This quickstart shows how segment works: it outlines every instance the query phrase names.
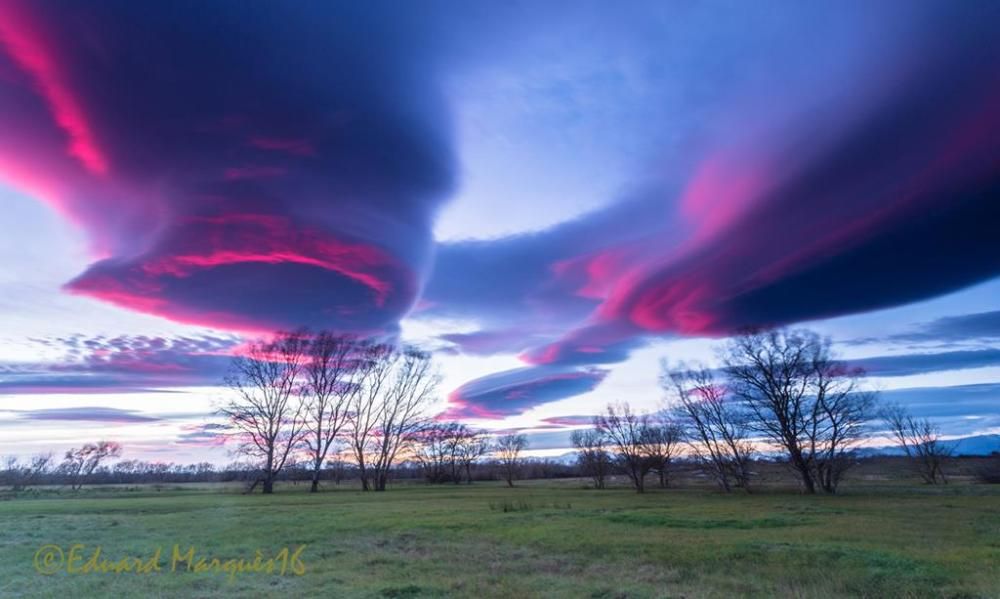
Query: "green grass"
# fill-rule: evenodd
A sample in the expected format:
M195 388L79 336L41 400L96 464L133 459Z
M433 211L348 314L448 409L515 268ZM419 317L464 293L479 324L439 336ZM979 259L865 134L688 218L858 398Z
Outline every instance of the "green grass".
M931 490L903 485L855 486L836 497L808 497L790 493L720 494L705 490L658 490L639 496L626 489L586 490L573 483L528 482L515 489L480 483L470 487L403 485L384 493L365 494L347 487L310 496L303 487L280 487L274 496L245 496L221 486L83 490L77 497L66 493L0 501L0 596L179 596L482 597L830 597L1000 597L1000 488L966 485ZM99 545L107 559L148 555L163 546L163 570L168 570L173 544L219 559L252 558L257 548L270 555L285 547L307 546L301 555L307 571L300 576L176 572L38 575L32 558L41 545L56 544L66 550L75 543L86 545L85 555Z

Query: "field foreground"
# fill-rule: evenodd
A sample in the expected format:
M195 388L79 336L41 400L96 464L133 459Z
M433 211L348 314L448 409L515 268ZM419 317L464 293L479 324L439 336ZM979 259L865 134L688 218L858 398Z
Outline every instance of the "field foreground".
M772 493L727 496L702 490L656 491L639 496L625 489L587 490L573 483L527 482L514 490L487 483L467 486L401 486L384 493L367 494L345 487L310 496L303 487L281 487L274 496L245 496L223 487L83 491L79 497L25 498L0 502L0 596L256 596L411 597L465 596L488 597L726 597L737 596L1000 597L1000 492L985 486L955 486L933 491L920 487L873 487L854 489L834 498ZM69 572L55 560L35 556L44 545L57 545L65 556L79 543L77 571L99 546L107 568L125 558L141 558L148 564L159 547L158 572ZM305 573L287 572L219 571L225 560L253 560L258 549L267 560L287 547L291 553L304 544L299 558ZM195 561L205 556L208 571L191 573L182 558L193 546ZM41 575L35 566L57 571ZM221 560L212 570L211 557Z

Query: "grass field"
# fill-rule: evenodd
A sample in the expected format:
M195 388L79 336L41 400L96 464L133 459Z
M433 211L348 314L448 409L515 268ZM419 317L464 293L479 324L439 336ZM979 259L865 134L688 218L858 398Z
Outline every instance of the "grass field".
M735 596L1000 597L1000 488L974 485L954 485L941 489L895 485L854 487L837 497L812 497L777 492L727 496L706 490L658 490L639 496L626 489L586 490L580 481L528 482L511 490L489 482L467 486L402 485L380 494L365 494L348 487L311 495L301 486L279 488L275 496L246 496L223 486L83 490L77 497L21 498L0 502L0 596L254 596L401 597L730 597ZM42 545L55 544L67 552L74 543L86 545L80 553L88 559L98 545L109 562L126 557L149 557L162 546L159 573L37 573L32 559ZM173 544L207 557L252 559L257 548L269 555L303 545L304 574L187 572L183 561L171 572Z

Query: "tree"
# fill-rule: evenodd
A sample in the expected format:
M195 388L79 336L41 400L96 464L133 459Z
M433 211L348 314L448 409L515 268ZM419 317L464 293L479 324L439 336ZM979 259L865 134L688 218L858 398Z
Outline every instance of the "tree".
M589 429L575 430L571 433L571 441L577 452L577 461L583 473L592 478L595 489L604 489L607 476L611 466L611 458L607 449L607 440L604 434L596 428Z
M414 453L414 458L423 470L428 482L435 483L451 482L458 484L464 479L471 484L472 476L471 470L474 463L488 452L489 446L482 431L476 431L463 424L456 422L434 422L424 427L417 436L418 441Z
M518 477L520 466L520 454L528 445L527 437L522 434L514 434L512 433L498 437L494 445L494 450L500 465L502 474L509 487L514 487L514 482Z
M942 442L939 429L930 420L914 418L901 404L893 404L885 407L882 412L882 417L900 447L915 466L922 479L928 484L948 484L943 468L944 462L951 457L954 448Z
M390 471L397 458L415 444L426 421L426 410L433 400L440 378L434 370L430 354L411 347L397 348L383 345L371 345L366 348L360 368L358 383L363 386L353 397L351 406L354 417L351 429L351 444L360 472L364 490L385 491Z
M234 397L220 411L229 421L240 443L238 451L252 461L260 474L249 489L260 483L264 494L272 494L274 483L295 448L300 445L306 431L305 404L301 401L299 381L307 355L308 341L302 332L277 334L273 341L260 341L251 343L245 352L233 359L226 382Z
M120 457L122 450L119 442L99 441L95 443L88 443L78 449L71 449L66 452L64 459L58 470L70 481L71 489L75 491L80 489L87 477L96 471L103 461L107 459Z
M454 475L455 484L460 483L461 473L464 472L466 483L472 484L472 468L475 463L489 452L489 443L484 432L480 430L474 430L462 424L457 432L457 438L455 456L456 471Z
M648 462L649 469L657 473L660 487L665 489L668 485L670 478L670 470L677 455L682 435L680 428L676 423L666 421L655 423L651 421L647 427L642 431L640 439L642 454Z
M14 493L24 490L48 472L52 462L52 453L34 455L29 462L22 464L15 455L8 457L5 462L4 481Z
M729 492L734 486L749 491L750 470L749 466L755 448L749 438L750 430L746 412L738 406L726 392L725 387L717 383L711 370L703 366L689 368L683 365L673 369L664 361L661 365L661 385L674 399L672 411L694 458L705 472L712 476L724 491Z
M866 435L865 426L874 407L874 395L859 389L863 371L849 369L833 358L830 341L806 330L777 330L765 332L750 331L734 337L724 355L729 388L748 410L753 428L775 446L783 449L790 465L797 474L806 493L815 493L819 490L834 494L845 471L854 463L853 448Z
M359 361L356 382L358 390L351 396L349 410L353 416L349 432L349 444L356 463L363 491L371 490L371 477L369 473L369 457L377 424L380 418L383 405L379 400L384 390L389 386L392 373L392 361L396 351L390 345L367 342L359 348Z
M459 467L457 463L459 443L463 432L463 426L455 421L445 423L434 423L425 427L419 434L419 442L414 453L416 461L420 464L424 471L425 476L430 483L442 483L450 481L456 481Z
M359 391L358 385L351 378L358 366L359 343L355 337L343 335L336 335L329 332L321 332L308 343L308 359L303 368L306 428L304 440L312 470L310 492L317 492L324 462L331 448L338 440L347 423L352 395Z
M608 439L609 443L615 448L615 459L619 467L629 478L637 493L643 493L645 489L645 478L652 466L643 446L644 437L648 436L650 424L648 416L633 413L630 406L623 402L616 404L609 404L604 412L595 419L597 430Z

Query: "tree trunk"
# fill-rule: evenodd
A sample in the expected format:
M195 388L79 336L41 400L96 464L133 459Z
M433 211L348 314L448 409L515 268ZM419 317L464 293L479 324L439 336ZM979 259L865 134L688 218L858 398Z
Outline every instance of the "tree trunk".
M268 448L266 463L266 467L264 471L262 494L273 494L273 485L275 474L274 469L274 448L272 443Z
M318 450L317 455L314 461L310 491L312 493L318 492L319 482L321 477L323 457L318 455Z
M362 486L362 491L370 491L371 489L369 482L369 478L367 469L364 463L359 463L359 475L361 480Z
M803 485L803 489L806 494L816 494L816 484L810 467L799 451L790 451L791 464L799 476Z
M805 494L816 494L816 488L815 483L811 475L806 468L805 469L800 470L800 477L802 481Z

